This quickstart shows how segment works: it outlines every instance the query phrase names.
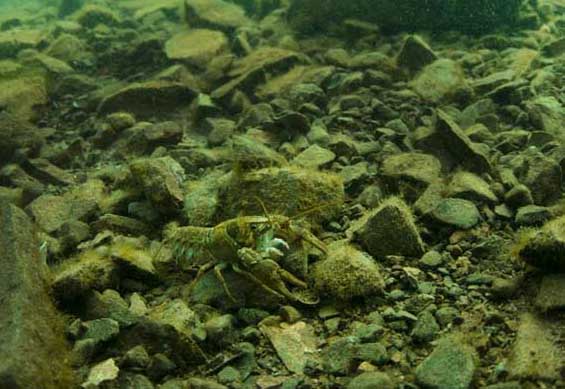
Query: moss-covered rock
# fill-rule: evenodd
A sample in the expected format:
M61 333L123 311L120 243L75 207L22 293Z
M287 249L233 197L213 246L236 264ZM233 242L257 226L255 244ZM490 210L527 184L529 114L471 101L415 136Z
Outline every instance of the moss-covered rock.
M326 295L343 300L349 300L356 297L366 297L381 293L384 287L384 280L380 272L378 264L367 254L356 249L345 241L340 241L332 244L328 247L329 252L328 256L325 260L318 262L314 265L311 277L316 288L320 293Z

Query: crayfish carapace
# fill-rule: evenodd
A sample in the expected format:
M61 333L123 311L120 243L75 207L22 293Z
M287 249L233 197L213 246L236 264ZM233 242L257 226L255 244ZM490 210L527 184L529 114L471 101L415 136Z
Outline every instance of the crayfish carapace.
M324 243L292 217L265 214L265 216L242 216L227 220L213 227L173 226L165 230L165 243L172 247L173 255L177 260L186 261L191 264L205 263L201 265L196 276L192 282L192 287L209 271L213 269L215 275L230 300L237 302L227 284L222 273L225 269L229 268L259 286L265 291L282 299L309 305L318 303L317 298L307 298L289 290L287 283L302 289L307 287L306 283L282 267L280 261L294 246L302 249L305 245L309 245L320 251L324 256L328 253Z

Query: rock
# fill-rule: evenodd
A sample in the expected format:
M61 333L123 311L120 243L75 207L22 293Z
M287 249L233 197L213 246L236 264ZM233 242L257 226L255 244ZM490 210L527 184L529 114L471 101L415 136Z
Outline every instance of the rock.
M147 367L150 362L150 358L148 353L143 345L139 345L132 348L125 353L121 361L120 366L124 368L143 369Z
M234 343L237 337L237 333L235 327L236 321L233 315L226 314L226 315L217 316L210 319L204 323L204 328L206 331L208 340L217 345L224 346Z
M497 197L490 188L489 184L480 177L472 173L462 171L458 171L452 178L447 188L447 196L450 197L466 199L472 201L482 203L497 203L498 201Z
M149 377L156 381L162 380L165 376L170 375L177 369L177 365L170 359L165 354L159 353L155 353L152 357L149 365L147 369L147 373Z
M141 83L133 83L119 90L108 95L104 96L98 107L98 113L105 114L121 111L130 112L140 119L172 112L184 107L188 107L197 94L196 90L191 87L178 82L162 81L149 81Z
M416 369L416 379L419 384L426 388L447 389L466 389L470 388L476 369L476 354L473 348L463 343L459 340L451 338L443 338L438 344L434 350L424 361L420 363Z
M394 389L395 385L393 381L387 373L381 372L366 372L359 375L354 378L347 384L346 389L372 389L376 388L383 389Z
M530 119L534 124L537 129L542 130L554 135L559 139L563 140L562 127L563 122L565 122L565 115L563 106L557 99L552 96L539 96L526 102L526 109L529 115Z
M241 375L239 371L233 367L229 366L223 368L217 375L219 383L224 384L233 384L238 382L241 381Z
M110 214L105 214L98 218L92 225L93 229L97 232L110 231L120 234L136 236L147 235L150 233L151 229L148 225L138 220L125 216Z
M154 255L150 252L145 243L140 239L124 237L117 237L114 241L110 249L110 254L112 258L118 265L122 274L125 274L129 278L142 281L150 285L156 285L159 280L153 262Z
M183 202L184 196L181 186L184 180L184 169L173 159L169 157L161 157L163 158L143 159L139 159L131 162L129 166L134 180L154 207L164 214L169 214L177 212Z
M84 305L84 317L90 320L105 318L109 318L119 323L120 328L125 328L133 325L141 319L129 311L127 304L116 290L108 289L101 293L96 291L92 291L85 296Z
M45 54L71 64L74 61L80 61L85 59L89 59L93 55L88 50L87 46L84 42L74 35L64 33L66 34L62 34L53 41L46 50Z
M317 290L324 294L344 300L349 300L355 297L368 297L373 295L382 293L384 286L384 281L380 272L379 267L369 255L357 250L344 241L339 241L330 245L328 249L329 253L327 258L315 264L312 271L312 279Z
M440 328L434 316L430 311L424 311L418 315L418 319L411 333L413 340L418 343L423 343L428 342L432 340L436 337L440 330Z
M380 173L385 183L390 189L391 192L401 192L408 201L415 201L431 183L438 181L441 177L441 164L439 160L432 155L420 153L403 153L390 156L383 160Z
M85 333L81 337L81 339L90 339L94 340L96 347L99 348L100 344L107 342L112 339L116 337L119 333L119 323L114 320L106 318L98 319L97 320L89 321L83 323Z
M552 333L552 329L547 322L537 318L531 314L525 314L521 316L515 342L512 347L510 356L507 362L507 368L510 378L523 380L528 379L553 381L559 379L565 356L562 347L558 346L558 341Z
M117 15L109 8L102 6L94 4L88 4L81 8L80 10L74 17L75 20L84 27L89 28L95 28L97 25L102 24L109 26L116 26L120 21Z
M519 255L526 263L547 272L558 271L565 272L565 215L546 223L540 231L535 231L530 235L524 238L527 240L517 247Z
M538 293L535 302L536 307L543 312L565 309L565 274L557 274L553 275L546 275L542 280L539 292Z
M512 187L505 195L505 203L509 205L510 207L515 208L519 208L523 206L530 205L534 203L533 197L528 187L522 184L519 184Z
M260 325L260 330L269 340L275 349L279 357L289 371L295 374L303 374L309 358L312 352L318 348L319 341L314 332L314 327L304 322L300 321L292 324L281 323L280 325Z
M535 205L528 205L518 208L515 217L515 221L517 225L522 226L531 226L542 225L551 218L551 213L549 208Z
M322 351L322 367L326 373L334 375L347 375L351 373L354 367L356 354L358 349L359 341L353 337L343 337L334 340L333 342Z
M436 221L442 224L463 229L468 229L473 227L479 223L481 219L480 213L475 205L470 201L462 199L447 198L441 200L437 206L432 211L430 215Z
M369 176L369 164L364 161L351 165L344 166L340 171L339 174L342 178L345 188L348 193L358 193Z
M443 259L442 254L434 250L431 251L427 252L426 252L422 257L419 262L426 267L435 268L439 266L443 263Z
M439 58L437 56L425 41L419 35L410 35L405 39L402 47L396 59L397 66L405 68L409 71L410 74L414 74L433 62Z
M190 26L199 27L211 27L215 29L231 32L238 28L251 24L250 20L245 15L245 11L235 4L220 0L184 0L184 6L186 18Z
M179 299L165 302L151 309L148 314L148 317L152 320L162 325L170 325L180 334L190 337L195 326L199 324L199 320L195 312L188 307L186 303Z
M448 102L458 98L468 92L469 87L465 78L464 72L456 62L448 59L439 59L434 62L424 67L417 77L410 83L411 88L426 101L432 103Z
M261 143L249 136L236 136L233 138L232 149L232 153L235 164L236 162L239 168L246 170L270 167L281 167L287 165L287 162L285 158L274 150L266 145Z
M37 76L33 77L21 77L17 78L11 77L0 82L0 106L8 113L13 116L16 120L26 122L34 122L39 118L39 113L38 109L48 104L48 90L47 81L42 77Z
M25 49L35 49L45 42L45 35L43 31L36 29L14 29L7 31L2 31L0 34L0 58L14 57L21 51Z
M46 194L39 197L27 206L26 210L33 218L40 228L49 233L57 231L66 223L74 220L87 221L98 209L104 195L105 187L104 182L97 180L90 180L83 184L75 187L61 196L57 196Z
M179 60L187 64L203 68L215 57L223 54L228 48L228 39L222 32L218 31L203 29L190 29L190 30L175 34L165 44L165 52L168 58L172 60Z
M116 365L114 359L111 358L99 363L91 368L88 375L87 380L80 387L87 388L94 388L105 382L113 381L117 379L120 371Z
M399 255L411 257L420 257L424 252L424 248L422 240L415 224L413 215L410 209L403 201L395 197L386 200L377 208L371 211L352 226L348 232L352 235L355 240L360 242L366 249L368 253L377 258L381 258L391 255Z
M205 120L205 124L208 129L208 144L213 147L214 146L219 146L225 143L228 139L232 137L235 131L236 127L236 123L232 120L220 118L208 118Z
M515 174L519 181L528 187L530 190L535 204L540 205L549 205L557 200L561 197L562 173L561 168L558 163L539 152L534 152L526 154L515 170Z
M480 94L487 94L493 91L502 86L511 82L515 79L516 75L514 70L509 69L504 71L494 72L489 74L484 77L476 79L471 84L475 91ZM468 117L468 113L464 116Z
M459 162L470 171L480 174L491 172L491 166L487 157L463 132L461 129L449 115L438 108L437 112L438 118L435 130L444 142L446 148L455 160Z
M356 353L356 359L365 362L380 366L385 365L390 359L387 352L386 348L383 344L374 342L376 343L363 343L358 345Z
M228 389L228 387L218 383L216 381L209 379L197 378L193 377L195 378L189 378L186 382L189 388L194 389Z
M86 250L73 259L65 261L57 270L52 284L53 292L58 301L65 302L72 301L83 296L92 290L97 290L102 291L109 288L117 286L119 280L118 269L116 263L107 258L102 250Z
M284 214L291 216L321 206L320 211L313 211L305 218L312 222L319 222L332 219L342 204L344 197L342 180L334 174L317 172L299 168L291 167L289 168L267 168L249 172L233 179L229 186L222 190L221 197L223 205L222 214L226 216L223 220L243 214L252 215L262 215L263 211L257 198L263 202L268 212L276 213L282 210Z
M40 255L39 246L32 223L22 210L5 202L0 202L0 223L2 230L0 237L0 259L2 271L0 275L0 296L10 296L2 302L0 320L0 340L2 344L0 351L0 387L70 387L74 386L71 369L68 365L69 351L65 342L63 320L57 312L49 295L48 270Z

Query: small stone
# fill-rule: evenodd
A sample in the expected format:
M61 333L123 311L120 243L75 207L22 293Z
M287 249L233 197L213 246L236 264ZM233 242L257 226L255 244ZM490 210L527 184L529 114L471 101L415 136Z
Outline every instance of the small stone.
M346 375L351 373L354 367L359 345L358 339L353 337L344 337L338 339L333 342L322 351L322 363L324 371L329 374L340 375Z
M422 362L418 366L415 371L417 382L424 387L440 389L469 389L477 368L475 363L476 353L473 348L453 338L444 338L438 344L432 353Z
M286 322L291 324L296 322L300 320L302 318L302 314L295 308L294 307L289 305L286 305L281 307L279 312L280 314L282 319Z
M396 387L393 381L389 376L389 375L383 372L366 372L359 375L351 380L346 387L348 389L393 389Z
M551 218L551 212L549 208L541 206L533 205L528 205L518 208L516 213L515 220L516 224L520 226L531 226L542 225Z
M114 131L119 132L135 125L136 121L134 115L124 112L118 112L111 114L106 117L107 122Z
M123 300L118 292L114 290L109 289L101 293L93 290L87 297L84 303L84 307L85 317L90 319L109 318L114 320L120 324L120 327L128 327L140 320L129 311L127 303Z
M460 315L459 311L455 307L451 307L447 306L448 307L441 307L436 311L435 316L438 322L443 329L450 324L455 322Z
M451 198L447 198L440 201L438 205L431 211L431 216L437 221L443 224L463 229L468 229L473 227L478 224L481 218L480 214L475 204L467 200Z
M177 367L175 363L165 355L161 353L155 353L151 358L150 363L147 369L148 376L154 380L159 380L176 370Z
M244 9L233 3L220 0L184 0L184 6L186 10L187 20L190 26L202 27L209 26L215 29L222 30L228 32L235 30L237 28L250 24L250 20L246 17Z
M114 320L106 318L98 319L97 320L89 321L83 323L85 330L84 334L82 335L82 339L93 339L97 344L101 343L106 342L117 336L119 333L119 323Z
M518 255L528 264L542 270L547 273L556 272L561 272L565 271L565 215L546 223L541 230L535 232L531 235L526 237L526 241L521 248Z
M411 83L411 88L425 100L432 103L438 103L444 101L448 101L454 98L463 91L470 88L466 81L464 71L457 62L449 59L439 59L425 67Z
M228 40L223 32L205 29L191 29L186 31L178 33L170 38L165 44L165 52L168 58L174 60L179 60L191 65L197 66L203 68L215 57L223 54L228 49Z

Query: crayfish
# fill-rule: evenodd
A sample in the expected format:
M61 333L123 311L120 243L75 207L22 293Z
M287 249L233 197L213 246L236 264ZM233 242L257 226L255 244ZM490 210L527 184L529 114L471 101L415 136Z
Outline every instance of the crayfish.
M192 282L192 287L209 271L213 269L215 275L230 300L236 301L225 280L222 272L228 268L241 275L267 292L280 298L305 304L314 304L318 301L311 301L291 292L287 286L287 283L303 289L307 287L306 283L282 267L279 262L294 246L302 248L308 243L324 255L328 253L325 244L307 229L299 224L292 218L281 215L266 215L264 216L243 216L227 220L213 227L175 226L168 228L165 232L165 244L171 244L174 258L192 263L202 262L202 258L207 258L207 262L201 266Z

